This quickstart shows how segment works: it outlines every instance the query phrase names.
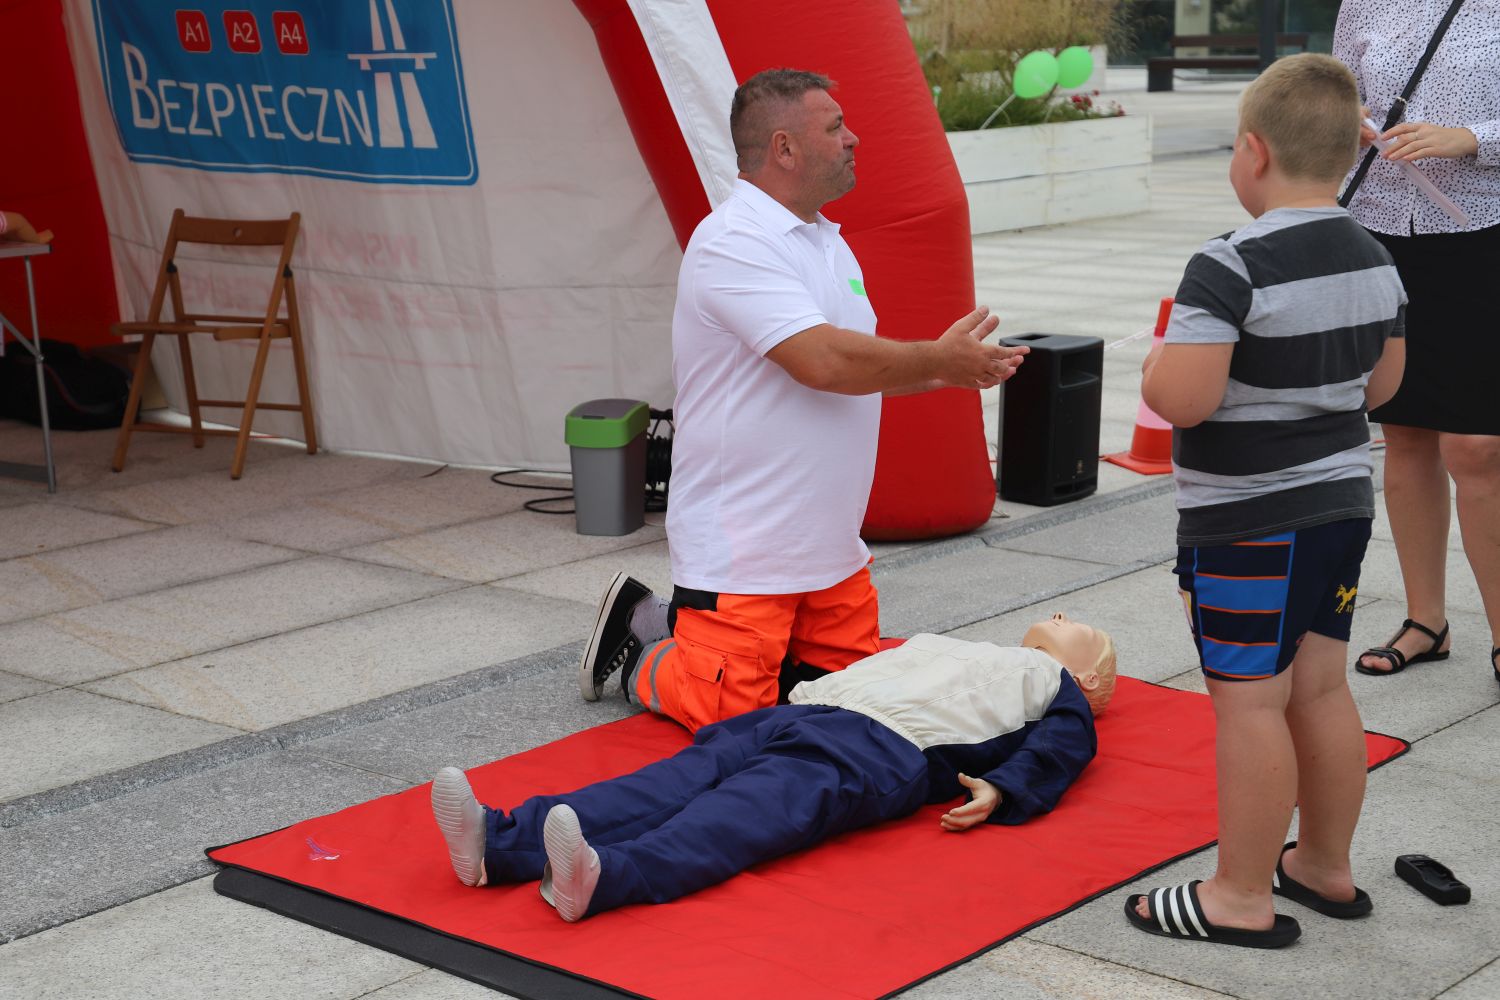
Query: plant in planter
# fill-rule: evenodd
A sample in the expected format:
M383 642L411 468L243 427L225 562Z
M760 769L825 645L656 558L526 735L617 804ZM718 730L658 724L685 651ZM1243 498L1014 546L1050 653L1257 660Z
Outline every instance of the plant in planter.
M1117 105L1056 99L1056 86L1076 87L1090 76L1091 62L1084 46L1105 43L1120 32L1118 0L931 0L910 21L914 41L943 125L949 131L1105 117L1124 113Z
M1096 93L1058 94L1087 80L1092 59L1080 43L1095 44L1119 37L1116 0L925 0L923 11L914 15L910 26L968 198L971 232L976 234L1133 213L1148 208L1152 126L1148 115L1127 118L1116 103L1095 101Z

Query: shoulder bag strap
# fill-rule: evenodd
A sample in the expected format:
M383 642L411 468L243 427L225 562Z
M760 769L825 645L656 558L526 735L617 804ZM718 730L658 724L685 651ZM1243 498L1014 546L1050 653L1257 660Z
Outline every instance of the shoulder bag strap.
M1418 84L1430 61L1462 4L1464 0L1453 0L1434 33L1401 94L1395 99L1380 132L1388 131L1404 117L1408 101ZM1354 176L1339 199L1340 206L1347 207L1366 175L1377 153L1376 147L1371 145Z

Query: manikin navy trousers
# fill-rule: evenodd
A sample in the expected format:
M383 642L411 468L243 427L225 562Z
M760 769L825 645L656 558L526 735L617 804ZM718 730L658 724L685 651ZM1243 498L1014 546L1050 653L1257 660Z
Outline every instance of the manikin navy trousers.
M916 746L866 715L827 706L783 705L762 709L699 729L692 747L637 771L562 795L531 797L509 814L487 809L485 864L489 883L540 880L546 859L541 830L548 810L565 802L577 812L584 836L600 855L601 875L588 912L592 914L635 902L664 902L720 882L757 863L807 847L839 833L910 814L926 803L928 762Z

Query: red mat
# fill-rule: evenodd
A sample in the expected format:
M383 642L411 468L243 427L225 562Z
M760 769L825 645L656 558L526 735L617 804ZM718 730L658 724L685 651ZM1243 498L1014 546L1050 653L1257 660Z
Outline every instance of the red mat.
M309 900L333 896L440 933L431 940L465 939L490 948L493 959L537 972L536 964L580 977L584 988L604 986L659 998L746 997L877 997L896 992L1161 865L1210 845L1216 837L1213 717L1208 697L1121 678L1114 702L1099 723L1100 754L1052 813L1017 827L986 826L958 835L939 830L940 806L928 807L909 819L841 836L816 848L757 867L721 885L667 905L627 907L569 926L538 897L536 883L477 890L456 883L430 812L428 784L209 852L214 861L292 884ZM482 801L509 808L532 794L561 792L639 767L685 746L688 736L675 725L645 714L592 729L468 772ZM442 955L396 945L275 902L252 901L506 989L507 981L446 963ZM1371 766L1386 762L1409 748L1402 740L1367 734Z

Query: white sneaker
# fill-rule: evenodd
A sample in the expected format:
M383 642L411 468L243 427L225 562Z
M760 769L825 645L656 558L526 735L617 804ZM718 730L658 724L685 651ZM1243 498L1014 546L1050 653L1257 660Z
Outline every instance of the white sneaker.
M549 811L544 823L543 836L551 878L543 882L543 897L554 906L564 921L576 922L585 915L597 885L601 869L597 852L589 846L583 837L577 815L567 804L558 804Z
M463 884L471 886L484 885L486 880L483 864L485 840L485 815L483 806L478 802L464 773L456 767L445 767L434 777L431 794L433 813L438 826L446 841L454 873Z

